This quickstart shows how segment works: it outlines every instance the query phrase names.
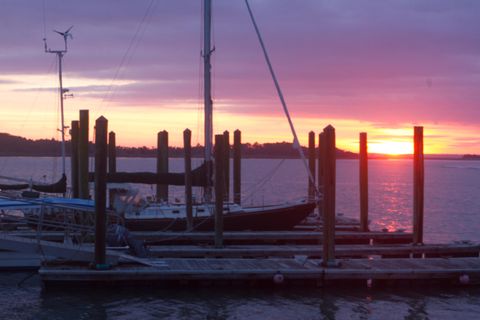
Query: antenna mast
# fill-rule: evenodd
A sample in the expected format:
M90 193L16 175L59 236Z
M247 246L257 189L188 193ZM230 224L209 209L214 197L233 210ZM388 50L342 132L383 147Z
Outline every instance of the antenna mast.
M69 90L63 88L62 75L62 60L63 56L67 53L67 39L69 38L73 39L72 35L69 31L74 27L72 26L64 32L53 30L64 38L64 50L52 50L47 46L47 42L46 38L43 39L44 43L44 48L46 53L52 53L56 54L58 58L59 82L59 89L61 112L61 125L59 130L61 133L61 143L62 165L62 173L64 176L66 171L65 166L65 159L66 155L65 148L65 130L69 127L65 126L64 117L64 100L67 96ZM68 96L72 96L71 94Z

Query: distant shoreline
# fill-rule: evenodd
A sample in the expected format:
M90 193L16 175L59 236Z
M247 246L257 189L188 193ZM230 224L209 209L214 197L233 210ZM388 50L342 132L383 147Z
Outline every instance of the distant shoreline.
M60 157L60 141L49 139L33 140L11 135L7 133L0 133L0 157ZM293 148L292 143L286 142L278 142L276 143L243 143L241 148L242 158L249 159L299 159L300 157L297 150ZM155 158L157 150L155 148L141 147L128 147L116 146L116 154L118 158ZM473 154L457 155L433 155L425 154L425 160L480 160L480 155ZM369 154L369 159L374 160L389 160L410 159L414 156L410 154L403 155ZM358 159L357 153L337 149L336 153L337 159ZM169 147L169 158L183 158L183 148L179 147ZM203 158L203 146L198 145L192 147L192 157L197 158ZM66 153L69 157L71 148L70 141L66 141ZM89 149L91 155L93 155L94 148L94 144L90 142ZM301 147L307 156L308 152L306 147Z
M461 156L455 157L440 157L425 155L425 160L432 161L439 160L464 161L480 161L480 157L478 158L465 158ZM241 159L276 160L299 160L301 157L283 157L261 156L251 156L245 157L245 156ZM44 158L61 157L61 155L14 155L10 154L8 155L4 155L0 153L0 157L7 157L12 158L16 157L35 158ZM400 157L391 157L387 156L381 157L374 156L367 158L370 160L388 160L392 161L399 160L410 160L414 157L411 154L410 156ZM117 159L124 158L156 159L156 156L144 155L123 155L121 156L117 156ZM337 157L338 160L358 160L358 158L342 157ZM175 159L182 159L182 156L171 156L168 158ZM191 159L203 159L203 157L199 156L195 156ZM95 157L91 153L90 158ZM70 155L67 155L67 158L70 158ZM233 159L232 157L229 158Z

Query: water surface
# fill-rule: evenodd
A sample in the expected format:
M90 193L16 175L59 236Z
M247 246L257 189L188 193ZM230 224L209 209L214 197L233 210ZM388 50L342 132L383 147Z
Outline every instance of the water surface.
M350 288L319 288L305 287L259 288L221 287L193 288L189 287L163 288L153 286L149 288L118 288L114 290L82 289L43 290L38 277L28 273L0 273L0 319L254 319L478 319L480 314L480 288L457 287L453 288L438 287ZM427 242L447 242L463 240L480 241L480 161L459 161L434 160L425 162L425 238ZM369 192L371 229L411 230L412 214L412 162L407 160L371 160L369 164ZM301 161L295 160L264 160L244 159L242 175L243 200L245 204L278 203L306 196L307 182ZM354 160L338 160L337 165L337 211L349 217L358 217L359 208L358 175L358 162ZM49 181L58 179L59 160L52 158L0 158L0 174ZM118 170L133 171L154 171L156 160L128 158L118 160ZM170 159L170 167L175 171L181 171L183 164L182 159ZM183 197L183 188L171 188L171 200ZM143 194L153 194L155 189L137 185Z

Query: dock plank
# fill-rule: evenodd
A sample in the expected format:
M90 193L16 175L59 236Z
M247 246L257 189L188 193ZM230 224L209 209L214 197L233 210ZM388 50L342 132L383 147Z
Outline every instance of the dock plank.
M159 245L149 247L151 255L157 257L263 257L280 256L278 257L311 256L322 256L323 247L319 245L229 245L222 248L216 248L212 246L205 245L201 246L189 245ZM335 252L336 257L355 257L371 255L384 255L388 256L416 254L431 254L447 256L450 255L478 255L480 252L480 245L476 244L452 244L448 245L436 244L428 244L421 246L417 246L406 244L400 244L396 245L336 245Z
M263 232L255 231L242 231L240 232L224 232L223 236L225 243L229 244L254 243L268 242L269 243L299 243L322 244L323 233L319 231L267 231ZM141 232L130 232L134 237L151 243L174 244L180 243L184 244L191 243L213 243L214 237L214 232L170 232L145 231ZM381 232L377 231L367 232L345 231L338 231L335 235L335 240L336 244L352 243L362 243L367 244L371 241L375 243L411 243L413 239L412 233L398 232ZM46 231L41 234L42 240L57 241L63 241L63 232ZM36 238L36 231L15 231L8 234L21 237Z
M112 270L98 271L89 269L85 267L56 266L48 266L40 268L39 273L43 281L52 283L110 282L164 280L246 280L259 279L268 280L280 272L286 280L298 279L309 280L353 280L386 279L400 280L411 279L451 279L456 280L463 275L478 279L480 275L480 258L432 258L428 259L344 259L340 261L340 266L336 268L324 268L320 265L318 260L309 260L304 263L300 263L293 259L161 259L164 265L160 268L129 266L119 266Z

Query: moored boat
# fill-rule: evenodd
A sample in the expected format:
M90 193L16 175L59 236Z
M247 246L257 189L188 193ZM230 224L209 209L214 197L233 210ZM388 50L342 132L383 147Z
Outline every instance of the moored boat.
M276 205L249 207L243 207L237 204L224 204L223 209L223 227L225 231L242 231L246 230L257 231L272 231L291 230L309 215L315 209L315 203L303 201L297 201L299 202ZM187 229L186 210L186 206L182 204L156 204L145 207L138 211L132 210L124 215L125 226L130 230L135 231L183 231ZM215 222L213 212L214 206L203 204L193 205L193 231L213 231Z

